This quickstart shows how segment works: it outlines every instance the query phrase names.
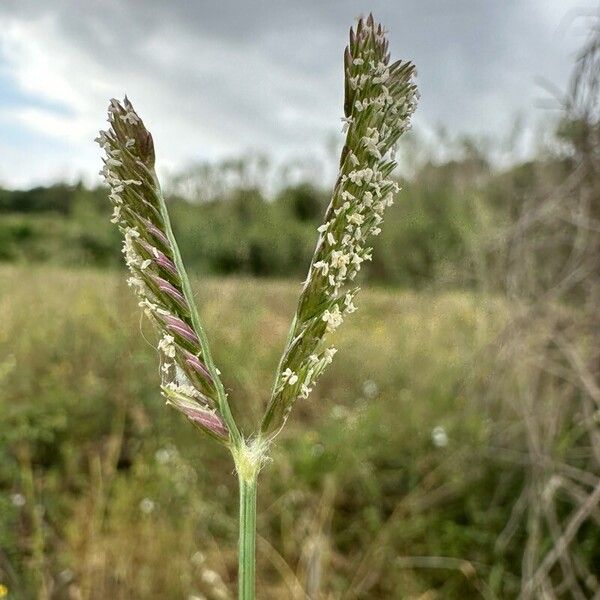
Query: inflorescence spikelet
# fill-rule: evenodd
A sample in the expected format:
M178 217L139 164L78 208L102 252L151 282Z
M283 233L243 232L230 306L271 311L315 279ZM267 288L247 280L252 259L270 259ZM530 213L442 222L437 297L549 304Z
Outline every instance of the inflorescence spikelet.
M368 241L381 232L384 210L392 204L399 185L391 176L396 166L394 151L397 140L409 127L418 96L412 63L400 61L391 62L384 30L369 15L350 30L350 42L344 53L345 90L343 128L345 139L336 182L323 224L318 228L319 237L260 427L251 437L245 438L237 427L194 302L192 292L170 224L168 213L154 168L155 158L152 137L126 97L122 103L111 99L108 118L109 130L101 132L97 141L106 152L102 173L111 190L109 196L114 208L112 220L123 233L123 256L131 273L128 282L139 298L139 305L160 334L157 346L162 395L197 427L230 448L238 475L240 495L239 596L241 600L254 600L255 581L256 481L269 445L283 426L295 400L308 397L317 379L333 359L336 349L329 344L329 337L356 308L354 301L359 288L351 286L364 263L370 261L373 253Z
M168 215L154 169L154 149L152 137L126 97L123 103L111 99L108 114L109 130L100 132L97 141L107 153L101 173L110 187L109 197L113 204L112 222L117 224L124 237L122 252L131 274L127 281L139 299L139 305L161 335L157 347L160 358L161 389L168 402L183 413L197 426L222 441L229 441L229 428L221 411L224 395L217 370L212 361L190 292L189 283L172 233Z
M390 177L396 166L394 151L397 140L410 126L410 119L415 109L418 93L413 79L415 67L409 62L397 61L391 64L384 30L370 15L366 20L360 19L355 30L350 29L350 42L344 53L345 93L343 127L346 137L341 155L339 173L323 225L318 228L319 238L276 378L271 398L261 426L261 434L271 438L281 428L294 401L309 395L316 380L333 358L336 349L326 345L328 335L340 326L345 316L356 310L354 300L359 288L348 289L348 284L354 280L363 263L372 260L372 248L368 246L370 237L379 235L385 209L391 205L400 186Z

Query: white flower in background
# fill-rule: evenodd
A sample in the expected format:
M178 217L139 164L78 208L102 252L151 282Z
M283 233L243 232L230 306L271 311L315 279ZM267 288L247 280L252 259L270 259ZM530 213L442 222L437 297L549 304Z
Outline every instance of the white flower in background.
M379 390L378 386L376 382L372 380L366 380L363 384L363 392L367 399L371 399L375 398L378 394Z
M155 504L153 500L149 498L145 497L147 498L142 499L139 506L141 511L145 514L149 514L153 512L155 508Z
M436 426L431 433L431 438L434 445L439 448L445 447L448 445L449 439L444 427L442 426Z
M15 493L11 495L11 503L16 507L21 507L25 505L26 501L25 496L19 493Z
M177 450L173 447L163 448L158 449L155 453L155 459L157 463L162 464L167 464L171 462L176 458L177 454Z

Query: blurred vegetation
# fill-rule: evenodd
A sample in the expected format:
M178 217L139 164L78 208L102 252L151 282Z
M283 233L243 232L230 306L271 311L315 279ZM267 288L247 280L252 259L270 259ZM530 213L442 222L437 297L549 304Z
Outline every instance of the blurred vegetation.
M508 219L512 195L506 188L506 181L525 189L535 184L532 174L528 178L526 165L501 173L493 172L485 158L476 155L441 164L427 161L410 181L406 181L394 207L387 212L385 230L375 244L374 263L368 271L369 278L386 284L419 287L430 284L442 275L456 284L468 284L472 247L484 228ZM267 195L255 181L235 179L232 186L217 189L214 196L193 194L185 199L173 191L170 195L169 202L174 228L190 272L208 274L237 274L302 279L306 273L316 238L316 231L328 202L328 192L306 182L295 183ZM59 185L20 191L0 190L0 260L16 262L46 262L68 266L121 267L119 234L109 222L110 208L105 189L87 189L82 185ZM198 171L206 177L206 168Z
M297 600L575 598L600 598L600 312L600 33L594 34L578 60L563 116L546 149L533 159L502 170L471 140L462 140L446 160L420 159L386 219L358 311L338 333L339 354L308 402L299 402L260 482L258 560L260 598ZM0 190L0 358L0 584L8 586L10 599L120 600L157 598L222 600L235 597L237 498L230 457L165 406L157 391L157 359L146 340L153 335L122 278L119 235L110 223L105 189L60 185L23 191ZM260 415L313 247L328 193L300 178L275 191L265 184L267 163L259 157L193 169L170 186L169 206L215 355L236 411L248 430Z
M594 338L582 335L581 293L565 302L553 298L541 308L525 294L534 280L546 283L572 253L561 219L533 223L533 234L513 235L533 197L546 207L545 197L570 171L562 154L496 173L479 157L422 166L390 213L370 273L380 283L361 294L361 309L338 335L339 354L309 402L299 404L261 479L259 527L259 587L262 598L516 598L522 589L523 551L530 546L531 524L521 499L533 489L527 423L540 394L545 405L538 416L550 418L551 444L552 458L584 475L576 483L580 495L595 481L576 417L579 399L568 392L562 379L546 381L537 370L555 329L577 326L576 347L589 353ZM229 456L165 407L157 391L156 357L144 339L152 336L119 272L94 268L120 265L119 239L109 222L104 190L59 186L3 194L2 257L17 264L0 266L0 411L0 579L17 599L234 598L236 564L236 485ZM310 185L289 186L267 201L257 189L234 189L222 197L194 204L175 197L170 200L176 231L193 272L209 274L196 281L198 301L236 410L247 427L258 419L308 261L326 196ZM594 525L585 522L577 533L577 559L589 590L598 589L589 566L600 562L600 538ZM542 527L535 535L541 547L552 548L552 531ZM545 381L538 392L522 398L531 381ZM536 241L514 256L519 240ZM569 516L565 497L560 497L559 515ZM521 293L515 296L509 283L517 276ZM540 478L543 496L551 474ZM254 275L278 277L272 281L258 281Z
M527 529L514 524L514 503L527 479L526 444L518 409L505 401L531 378L526 361L535 361L539 336L533 336L518 358L518 372L509 356L500 379L490 350L516 309L500 298L464 292L373 291L361 294L361 309L336 337L340 353L309 401L298 405L261 479L259 522L259 587L262 598L419 598L426 593L435 598L515 598L519 592L522 551ZM154 335L146 322L141 325L137 305L119 274L36 266L0 269L0 400L3 426L0 430L0 573L13 598L202 598L234 598L236 564L236 483L228 453L203 438L179 415L165 407L157 391L157 358L144 338ZM257 419L283 342L298 292L295 284L231 278L196 281L197 297L236 412L247 424ZM600 540L596 527L586 525L578 535L581 560L589 565L600 561ZM566 461L576 441L566 429L559 437L561 458Z
M236 488L229 457L220 447L198 438L196 431L163 403L157 392L156 358L140 334L138 307L120 276L33 267L3 267L1 274L0 366L3 424L0 433L0 485L6 493L0 512L3 554L0 565L19 599L44 588L52 597L143 598L230 597L235 574ZM513 590L514 556L497 557L494 548L514 485L503 469L481 455L493 433L478 404L465 395L464 381L475 356L498 331L507 312L501 302L481 300L464 293L425 294L372 291L364 294L361 310L339 336L340 356L310 401L299 405L262 478L259 552L262 598L291 598L298 579L336 596L362 585L370 597L390 598L398 588L416 594L437 582L447 597L474 596L479 586ZM217 360L231 390L236 413L256 422L297 296L295 284L208 280L196 287ZM464 562L456 572L403 570L395 564L396 556L411 554L451 555ZM230 592L214 591L219 580Z

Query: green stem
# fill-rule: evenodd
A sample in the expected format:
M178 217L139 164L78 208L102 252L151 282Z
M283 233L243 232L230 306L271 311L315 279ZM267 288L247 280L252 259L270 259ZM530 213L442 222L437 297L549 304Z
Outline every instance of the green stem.
M257 476L255 472L249 479L239 473L239 495L240 499L239 520L239 567L238 574L239 600L255 600L255 556L256 534L256 506L257 484Z

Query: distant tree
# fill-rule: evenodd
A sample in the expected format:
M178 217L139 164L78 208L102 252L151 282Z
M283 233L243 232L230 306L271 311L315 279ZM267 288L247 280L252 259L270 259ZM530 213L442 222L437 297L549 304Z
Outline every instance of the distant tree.
M315 186L309 183L303 183L285 188L277 195L276 202L286 209L299 221L318 221L321 217L324 211L327 201L322 191L318 190Z

